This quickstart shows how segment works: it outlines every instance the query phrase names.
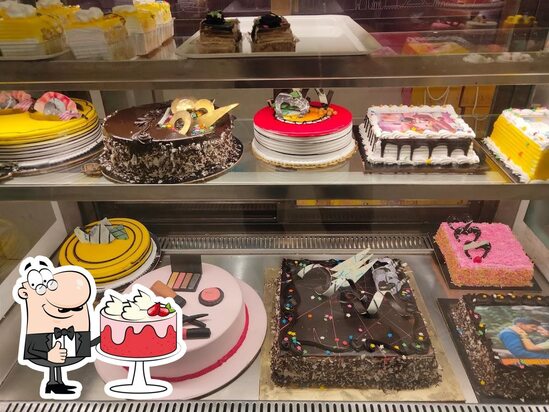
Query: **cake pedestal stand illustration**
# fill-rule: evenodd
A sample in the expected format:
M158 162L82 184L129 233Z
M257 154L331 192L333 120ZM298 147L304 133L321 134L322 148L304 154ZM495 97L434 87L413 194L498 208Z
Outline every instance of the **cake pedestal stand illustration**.
M125 399L148 399L168 396L172 391L172 387L170 383L163 381L150 378L150 366L155 366L170 363L178 359L184 355L186 347L183 342L183 347L180 343L175 351L165 355L155 357L143 358L137 358L123 357L109 354L104 352L98 347L96 349L105 362L117 364L128 367L128 375L127 379L117 380L106 383L105 388L105 392L110 396Z

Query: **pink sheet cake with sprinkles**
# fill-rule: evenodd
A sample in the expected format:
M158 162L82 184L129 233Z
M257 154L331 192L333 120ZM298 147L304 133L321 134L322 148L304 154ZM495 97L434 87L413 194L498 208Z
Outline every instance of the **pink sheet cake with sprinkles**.
M460 222L454 221L442 223L435 236L435 240L445 258L452 283L458 286L481 286L508 287L531 286L534 270L533 264L512 232L509 226L499 223L486 223Z

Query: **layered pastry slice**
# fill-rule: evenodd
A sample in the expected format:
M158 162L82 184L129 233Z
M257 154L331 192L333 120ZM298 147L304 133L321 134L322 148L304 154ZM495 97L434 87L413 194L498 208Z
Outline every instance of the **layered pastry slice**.
M526 182L532 180L549 180L549 109L543 108L531 109L510 109L504 110L495 123L492 135L484 140L489 149L509 168L518 176L520 180Z
M296 40L293 34L289 23L286 18L277 15L273 13L269 13L255 19L251 33L252 47L252 52L282 52L295 51L296 45Z
M3 57L28 57L47 56L62 52L67 49L62 25L59 20L50 16L38 14L36 10L33 6L11 2L1 8L0 31L0 52Z
M174 36L174 26L169 2L164 1L146 0L134 0L134 5L138 10L147 12L153 15L155 19L157 27L157 35L161 44Z
M79 59L122 60L135 57L135 52L124 24L124 19L118 15L112 14L104 15L100 8L93 7L87 10L78 10L71 18L66 29L67 40L75 57Z
M242 35L241 34L238 19L225 19L221 11L208 12L205 19L200 24L200 36L198 45L200 53L231 53L240 51Z
M64 27L67 25L70 19L73 14L80 10L80 6L67 6L63 4L60 0L38 0L36 4L37 9L38 13L58 18Z
M113 6L113 13L122 16L125 21L125 26L132 41L132 43L137 55L146 55L162 45L161 38L159 34L158 25L154 15L150 11L139 9L132 5Z

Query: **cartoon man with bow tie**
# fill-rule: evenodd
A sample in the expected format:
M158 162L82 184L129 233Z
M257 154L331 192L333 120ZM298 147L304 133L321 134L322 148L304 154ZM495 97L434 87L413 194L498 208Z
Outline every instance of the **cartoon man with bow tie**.
M95 282L89 273L80 267L66 266L55 268L49 259L39 256L35 258L27 258L21 263L19 271L21 276L14 287L13 294L15 301L21 305L21 331L19 351L19 363L44 373L44 378L39 392L43 398L56 399L75 399L79 397L82 389L80 382L69 382L66 378L67 371L76 369L93 360L91 348L99 343L99 338L91 340L90 315L93 311L92 303L94 302L96 293Z

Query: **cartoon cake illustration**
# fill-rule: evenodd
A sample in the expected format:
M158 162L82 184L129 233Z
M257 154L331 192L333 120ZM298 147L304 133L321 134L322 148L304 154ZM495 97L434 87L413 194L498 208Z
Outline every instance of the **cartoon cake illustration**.
M149 358L167 355L177 350L177 313L170 303L161 303L143 290L139 290L135 296L124 301L111 293L110 299L100 311L101 351L111 355L128 358Z

